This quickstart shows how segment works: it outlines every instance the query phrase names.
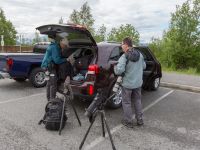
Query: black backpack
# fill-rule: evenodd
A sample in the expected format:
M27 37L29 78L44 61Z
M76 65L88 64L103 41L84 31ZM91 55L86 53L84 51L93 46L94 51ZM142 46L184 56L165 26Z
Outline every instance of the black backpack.
M67 119L67 117L65 113L64 106L63 107L64 103L63 100L58 98L57 98L50 100L46 105L45 110L45 114L43 118L39 123L39 124L43 123L44 124L46 129L51 130L56 130L63 129L65 125L65 123ZM62 125L60 129L60 127L62 121ZM62 116L63 114L63 118Z

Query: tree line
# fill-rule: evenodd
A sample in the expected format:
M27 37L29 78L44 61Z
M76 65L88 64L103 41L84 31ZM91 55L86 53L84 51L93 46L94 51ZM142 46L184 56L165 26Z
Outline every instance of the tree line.
M163 66L168 68L172 68L174 70L181 69L179 70L184 70L192 68L196 69L195 70L195 72L200 72L200 0L188 0L180 6L177 6L175 12L171 14L171 18L169 28L168 30L164 31L163 35L161 39L157 39L153 38L149 46L154 52L157 57L160 61Z
M134 42L134 43L136 46L139 42L139 37L140 39L139 33L135 28L133 25L129 24L122 25L119 27L118 28L114 27L111 30L107 35L107 29L105 25L103 24L96 30L94 29L94 25L95 21L92 15L90 6L89 6L87 2L83 4L83 5L78 12L78 10L73 10L73 11L69 18L69 21L73 23L82 25L86 27L90 31L97 42L106 41L104 40L111 41L121 42L124 37L128 36L132 38Z
M152 50L158 59L161 63L163 67L170 68L174 70L181 69L185 70L191 68L195 68L196 72L200 72L200 0L188 0L180 6L176 6L176 10L173 14L172 12L169 27L169 29L163 32L163 36L159 39L154 38L150 41L149 46ZM86 2L81 8L80 11L74 10L70 16L70 20L74 23L81 24L88 28L95 38L97 42L106 40L111 41L121 42L123 38L128 36L132 38L136 45L139 43L139 37L140 39L139 32L130 24L122 25L118 28L114 27L111 30L107 35L106 32L106 28L104 24L95 32L93 25L95 20L94 20L90 11L90 8Z

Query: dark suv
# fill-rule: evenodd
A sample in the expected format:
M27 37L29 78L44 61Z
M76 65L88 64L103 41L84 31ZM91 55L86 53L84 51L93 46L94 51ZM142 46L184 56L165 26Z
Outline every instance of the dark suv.
M75 95L79 96L86 100L92 98L95 94L98 88L102 88L106 89L106 96L110 96L112 94L112 90L117 78L117 77L113 72L111 66L117 62L120 57L123 53L121 46L121 44L112 42L104 42L96 44L95 40L94 40L89 31L85 28L81 26L77 25L46 25L37 28L41 34L45 34L50 36L54 34L54 36L61 33L65 32L69 41L70 48L63 55L63 57L67 57L73 55L75 62L73 65L74 71L74 76L71 81L71 85L73 89ZM143 89L148 90L155 90L159 88L160 80L162 76L161 70L161 66L151 51L148 47L142 47L136 47L143 55L147 66L145 70L143 76ZM122 97L121 96L121 88L113 99L109 104L112 108L117 108L121 106Z

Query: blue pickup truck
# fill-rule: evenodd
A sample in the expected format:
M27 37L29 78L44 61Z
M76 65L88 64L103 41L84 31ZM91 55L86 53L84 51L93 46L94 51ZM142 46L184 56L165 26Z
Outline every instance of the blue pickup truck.
M34 87L44 87L46 84L44 71L40 68L41 63L44 56L45 48L46 46L47 48L48 44L45 44L41 46L41 44L37 44L39 45L35 45L33 49L33 53L0 53L0 79L8 78L13 79L18 82L22 82L28 79Z

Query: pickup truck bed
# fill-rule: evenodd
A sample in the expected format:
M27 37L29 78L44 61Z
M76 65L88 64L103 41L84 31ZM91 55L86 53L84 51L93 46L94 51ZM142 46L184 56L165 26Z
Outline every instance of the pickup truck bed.
M36 87L42 87L46 85L44 78L45 77L44 72L40 67L44 54L34 53L0 53L0 78L10 78L20 82L20 81L24 81L27 79Z

